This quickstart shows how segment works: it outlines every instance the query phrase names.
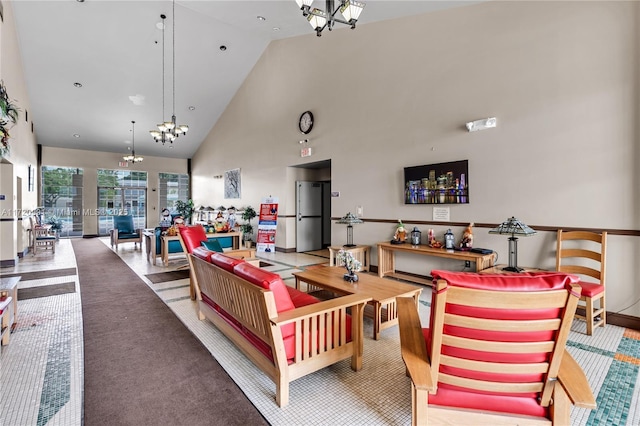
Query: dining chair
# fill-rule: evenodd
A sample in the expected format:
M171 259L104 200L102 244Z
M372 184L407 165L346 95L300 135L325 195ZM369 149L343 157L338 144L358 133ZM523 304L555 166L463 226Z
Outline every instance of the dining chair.
M606 324L605 284L606 272L606 244L607 236L606 232L597 233L588 231L564 231L560 228L557 233L556 270L577 275L581 278L580 285L582 289L582 294L576 315L576 318L586 321L586 329L587 335L592 335L595 328L600 326L604 328Z

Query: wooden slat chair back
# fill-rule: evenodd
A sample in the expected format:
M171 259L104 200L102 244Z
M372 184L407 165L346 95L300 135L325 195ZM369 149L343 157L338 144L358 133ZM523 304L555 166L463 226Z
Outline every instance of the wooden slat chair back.
M586 231L564 231L560 228L557 233L556 270L577 275L581 278L582 295L578 307L576 318L586 321L586 330L588 335L592 335L595 328L599 326L604 327L606 323L605 284L606 272L606 248L607 232L597 233Z
M55 255L55 250L56 238L55 231L47 227L38 227L34 217L30 215L31 239L32 237L31 246L33 255L35 255L39 252L49 250Z
M435 285L429 328L422 328L413 299L398 298L402 354L412 383L412 424L569 424L570 402L590 409L596 405L585 375L564 348L580 294L577 277L559 273L510 275L504 274L486 275L432 270Z

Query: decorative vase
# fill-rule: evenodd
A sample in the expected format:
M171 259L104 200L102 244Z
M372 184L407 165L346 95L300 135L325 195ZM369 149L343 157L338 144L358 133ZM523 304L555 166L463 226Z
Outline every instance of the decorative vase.
M359 279L358 275L354 272L349 270L347 270L347 273L343 275L343 278L345 281L353 283L358 281Z

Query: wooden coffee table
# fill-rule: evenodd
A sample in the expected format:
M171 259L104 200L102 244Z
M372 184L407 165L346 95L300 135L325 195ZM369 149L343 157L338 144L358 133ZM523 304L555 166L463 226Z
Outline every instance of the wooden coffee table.
M393 280L380 278L374 275L363 273L358 273L359 281L355 283L344 281L343 276L346 271L343 267L321 267L299 272L292 273L295 277L295 287L300 291L302 282L307 283L307 292L319 290L325 290L335 294L342 295L355 294L368 296L372 299L369 303L373 308L374 329L373 338L378 341L381 330L398 325L396 297L413 297L417 305L422 287Z

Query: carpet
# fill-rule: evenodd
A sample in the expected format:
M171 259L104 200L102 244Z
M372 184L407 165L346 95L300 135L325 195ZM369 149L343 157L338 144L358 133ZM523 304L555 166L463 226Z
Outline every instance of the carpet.
M185 270L178 270L166 272L156 273L144 275L154 284L164 282L177 280L189 278L190 271L187 269Z
M27 272L6 274L2 274L3 277L8 277L21 276L21 281L25 281L58 277L63 276L69 276L76 275L76 268L66 268L62 269L46 270L41 271Z
M75 282L65 282L65 283L40 286L25 288L18 288L18 299L19 301L43 297L46 297L64 294L73 293L75 292Z
M76 256L81 294L84 335L84 424L137 425L267 425L266 421L206 349L160 299L118 256L97 239L73 239L72 244Z

